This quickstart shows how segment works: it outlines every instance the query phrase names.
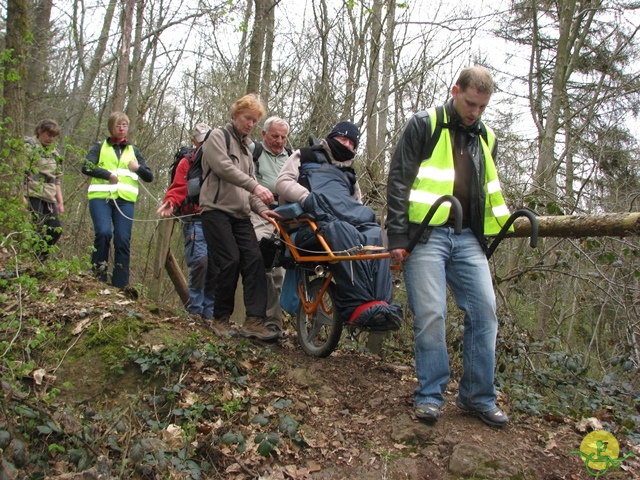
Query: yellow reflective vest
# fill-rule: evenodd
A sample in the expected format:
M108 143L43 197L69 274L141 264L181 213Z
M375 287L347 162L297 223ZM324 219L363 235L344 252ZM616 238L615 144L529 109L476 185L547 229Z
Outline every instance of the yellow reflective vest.
M446 134L441 134L434 148L430 158L424 159L421 163L418 174L412 186L409 198L409 221L417 224L421 223L436 200L442 196L453 194L455 170L451 136L446 130ZM485 176L483 185L485 196L484 236L497 235L502 227L506 222L510 214L503 197L494 161L491 153L495 144L495 134L489 127L485 125L487 132L487 142L481 134L479 138L485 162ZM448 221L451 206L445 201L437 210L429 225L434 226L442 225ZM431 122L432 134L435 130L437 119L436 109L432 108L428 110ZM445 108L445 117L443 122L447 121Z
M102 145L99 156L98 166L116 174L118 178L118 184L110 184L108 180L93 177L88 189L88 199L105 198L110 198L114 200L118 198L135 203L139 192L138 177L136 173L130 171L128 166L131 161L136 159L133 146L127 145L124 149L119 160L113 147L105 140Z

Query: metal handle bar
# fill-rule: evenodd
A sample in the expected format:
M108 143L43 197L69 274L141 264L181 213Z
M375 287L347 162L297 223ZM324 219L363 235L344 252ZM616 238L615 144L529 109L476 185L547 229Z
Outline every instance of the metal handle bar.
M534 213L527 209L521 209L512 213L499 233L495 238L489 247L486 254L487 260L491 257L497 247L507 234L510 227L518 217L526 217L529 219L531 226L530 245L533 249L537 246L538 232L538 222Z
M431 207L427 214L424 218L419 228L409 243L409 244L405 250L407 256L413 250L425 231L429 227L429 223L432 219L440 205L445 202L450 202L453 209L455 209L455 219L454 232L458 235L461 233L462 227L463 214L461 205L457 198L451 195L445 195L438 198Z

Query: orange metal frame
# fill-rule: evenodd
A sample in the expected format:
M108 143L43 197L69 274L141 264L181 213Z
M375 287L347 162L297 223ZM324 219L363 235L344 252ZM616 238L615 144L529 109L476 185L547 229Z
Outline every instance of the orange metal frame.
M382 247L376 246L364 246L354 254L338 253L333 252L322 235L318 231L317 223L309 218L302 217L294 220L276 221L272 220L277 232L286 244L296 262L301 263L335 263L341 261L349 261L368 260L390 258L390 254L386 251L378 253L364 253L376 250L386 250ZM309 255L301 255L298 249L294 244L289 234L289 229L303 225L308 224L312 230L320 244L323 250Z
M370 260L390 258L390 253L387 251L376 253L365 253L374 250L384 250L384 247L372 246L363 246L355 254L337 253L333 252L322 235L318 230L318 227L314 220L304 217L291 220L277 221L270 219L278 234L285 243L297 263L336 263L342 261L351 261ZM303 226L305 224L309 225L323 249L324 250L308 254L302 255L294 243L289 233L290 229ZM302 284L298 284L298 290L302 305L305 312L308 316L312 316L316 311L323 297L333 278L331 272L326 276L325 281L319 294L315 300L311 302L307 301L306 295L302 288ZM391 270L401 270L402 265L392 265Z

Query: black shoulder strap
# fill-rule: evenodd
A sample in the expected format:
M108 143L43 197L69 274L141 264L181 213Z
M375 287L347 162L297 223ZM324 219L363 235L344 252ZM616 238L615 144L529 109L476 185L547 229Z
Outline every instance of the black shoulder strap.
M255 163L259 162L259 158L261 155L264 149L263 145L261 142L255 141L254 144L253 159L254 163Z
M261 142L255 141L254 144L253 158L254 166L254 171L256 178L262 178L260 171L259 159L264 149L264 148Z
M484 140L487 145L488 145L488 135L487 130L485 125L481 120L480 123L480 134Z
M225 140L227 151L228 154L230 150L230 144L231 138L230 140L230 135L229 131L225 128L223 127L219 127L222 131L224 135L225 139Z
M214 129L209 129L206 134L204 138L202 144L197 152L197 154L200 158L200 163L203 155L203 146L206 141L213 130ZM206 174L202 179L202 183L203 183L211 172L213 170L209 169ZM228 132L227 133L224 129L226 135L225 136L227 139L227 148L229 148ZM194 158L194 162L195 164L195 160Z
M293 152L294 151L290 148L286 146L285 145L285 150L289 156L291 156Z
M432 133L430 138L425 147L425 153L424 158L426 159L430 158L437 143L441 134L443 124L444 120L444 106L440 106L436 107L436 123L435 128Z

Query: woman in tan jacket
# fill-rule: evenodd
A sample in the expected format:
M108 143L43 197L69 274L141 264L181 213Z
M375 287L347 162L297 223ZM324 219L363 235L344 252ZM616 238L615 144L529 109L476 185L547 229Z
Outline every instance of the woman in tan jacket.
M247 317L239 332L241 336L268 341L277 340L281 334L280 330L267 325L266 313L267 289L264 264L250 217L251 210L265 218L276 216L268 207L275 199L269 189L260 185L256 180L252 155L248 148L252 141L247 137L266 112L257 95L249 94L236 101L231 108L232 121L223 127L212 131L202 147L203 182L201 187L199 200L203 229L212 265L217 271L215 291L214 318L211 322L211 328L218 336L235 334L229 320L234 309L235 292L239 276L242 275L245 308Z

